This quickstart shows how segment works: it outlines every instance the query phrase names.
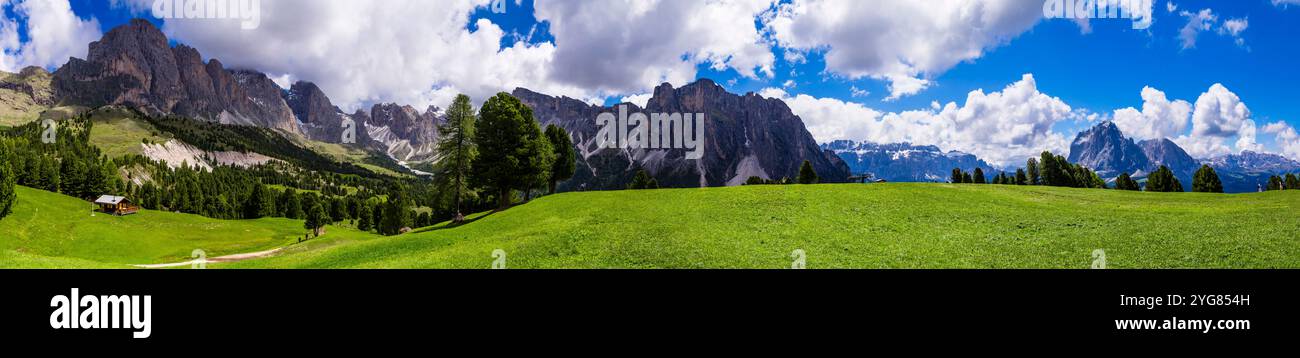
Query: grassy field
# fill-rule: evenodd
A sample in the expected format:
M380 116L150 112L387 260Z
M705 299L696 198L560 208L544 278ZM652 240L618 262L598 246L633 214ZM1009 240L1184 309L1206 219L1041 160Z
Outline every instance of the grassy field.
M115 158L129 154L143 154L143 140L147 139L154 143L164 143L172 138L162 135L144 120L136 119L133 114L124 109L113 107L105 107L91 112L91 119L94 123L91 130L90 143L100 148L103 153L111 158Z
M1104 249L1109 268L1300 268L1300 191L1237 195L1205 194L1170 194L987 185L887 184L871 185L765 186L726 188L574 193L552 196L461 226L329 247L227 265L242 268L489 268L494 248L506 251L508 268L789 268L794 249L805 250L808 268L1089 268L1094 250Z
M13 214L0 221L0 268L47 268L60 267L83 268L113 267L126 268L131 264L152 264L188 261L193 249L202 249L210 257L260 251L294 244L306 232L301 221L275 218L241 221L209 219L194 215L149 211L125 217L98 214L92 215L91 203L58 194L17 186L18 197ZM346 228L328 227L326 238L335 242L372 239L378 236Z
M475 216L470 224L449 228L445 224L406 235L382 238L343 229L332 230L329 237L289 248L275 257L208 266L212 268L490 268L495 248L506 251L508 268L789 268L796 248L805 251L808 268L1089 268L1094 250L1104 249L1109 268L1300 268L1300 191L1234 195L1181 193L1172 194L986 185L910 184L848 185L779 186L574 193L548 196L503 212ZM50 209L50 194L20 188L18 212L0 222L3 244L0 254L0 266L91 267L98 263L150 263L185 259L192 248L201 247L214 254L254 251L289 243L301 232L300 223L286 220L216 221L185 215L150 213L128 218L88 217L88 204L74 203L78 208ZM33 219L36 208L83 216Z

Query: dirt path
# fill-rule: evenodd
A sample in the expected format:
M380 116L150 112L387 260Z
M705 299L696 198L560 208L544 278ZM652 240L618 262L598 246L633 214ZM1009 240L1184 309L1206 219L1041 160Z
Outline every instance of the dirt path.
M257 252L229 255L211 258L204 260L198 259L184 262L160 264L142 265L132 265L132 267L153 269L154 268L165 268L189 266L198 263L223 263L234 262L257 258L267 257L280 252L282 248L275 249Z

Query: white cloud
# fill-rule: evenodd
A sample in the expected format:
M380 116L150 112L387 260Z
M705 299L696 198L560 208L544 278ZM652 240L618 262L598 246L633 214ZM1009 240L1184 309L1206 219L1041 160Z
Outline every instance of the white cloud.
M1188 22L1180 31L1178 37L1181 43L1183 49L1195 48L1200 32L1210 30L1217 21L1217 16L1209 9L1203 9L1198 12L1194 13L1182 10L1181 15L1188 18Z
M37 66L51 68L63 65L71 57L85 57L88 48L87 44L101 37L100 26L96 18L84 20L76 16L67 0L0 0L0 8L12 8L14 15L26 21L27 42L21 42L18 34L20 23L16 18L0 17L0 49L4 50L0 58L0 70L13 72L27 66Z
M715 70L733 69L743 76L752 78L771 77L776 57L755 24L755 18L771 7L772 0L679 1L608 0L596 1L538 0L535 17L540 21L549 21L551 32L559 46L554 55L552 80L602 93L642 93L665 81L678 87L695 80L697 64L705 63Z
M1229 36L1234 39L1234 43L1240 46L1245 46L1245 40L1240 36L1249 26L1249 21L1245 18L1240 19L1229 19L1225 21L1218 30L1219 34Z
M650 99L653 98L653 93L647 93L643 94L635 95L623 97L619 102L626 103L631 103L643 108L647 107L647 105Z
M1246 48L1245 40L1242 36L1249 26L1248 18L1231 18L1219 23L1219 16L1214 14L1212 10L1207 8L1195 13L1184 11L1180 12L1181 16L1188 18L1188 22L1179 32L1178 38L1184 50L1196 47L1200 33L1217 28L1216 32L1220 35L1230 37L1236 45Z
M913 1L907 0L863 1L796 0L791 3L780 5L776 11L764 15L763 22L772 39L782 46L792 50L824 52L827 72L852 79L869 78L891 82L889 100L915 94L932 85L929 80L962 62L978 59L988 50L1005 43L1029 29L1042 18L1042 3L1034 1L960 0Z
M924 145L935 145L945 150L958 150L974 154L998 166L1016 165L1046 149L1062 154L1068 146L1066 136L1051 130L1056 123L1074 118L1071 107L1059 99L1039 92L1034 77L1027 74L1018 81L997 92L986 93L982 90L970 91L963 106L954 102L940 106L936 101L930 109L885 113L858 104L830 98L816 98L806 95L790 95L781 90L769 88L761 92L762 96L782 99L804 120L810 131L819 142L841 139L862 140L880 143L907 142Z
M1172 13L1176 11L1178 7L1173 1L1167 1L1166 4L1166 8L1167 12Z
M528 35L507 32L484 18L470 24L471 11L488 6L492 0L400 0L378 1L330 0L263 0L261 26L255 30L239 31L238 21L168 20L163 29L170 37L199 49L205 56L218 58L229 66L259 69L274 77L286 75L317 83L336 104L349 109L380 101L412 104L420 108L430 103L445 107L459 91L481 101L500 91L523 87L554 95L567 96L598 104L606 97L645 93L663 81L681 85L696 79L696 64L706 63L715 69L733 69L749 77L770 76L776 59L755 26L755 16L770 6L770 0L684 1L653 2L625 0L589 2L537 0L535 18L549 22L554 42L527 44ZM148 11L138 3L146 0L116 0L136 11Z
M1162 91L1149 87L1144 87L1140 94L1144 102L1141 111L1131 107L1114 111L1113 121L1126 135L1139 139L1156 139L1171 138L1186 133L1192 111L1192 106L1189 102L1181 100L1170 101Z
M1194 157L1204 158L1234 153L1244 150L1262 151L1262 146L1256 142L1256 124L1251 118L1251 112L1238 96L1221 84L1216 83L1197 98L1192 116L1192 129L1190 133L1173 139Z
M1300 0L1272 0L1273 5L1277 6L1284 7L1288 5L1300 5Z
M1268 134L1274 135L1276 144L1282 154L1296 160L1300 160L1300 136L1294 127L1287 123L1282 121L1278 121L1267 125L1263 127L1263 131Z

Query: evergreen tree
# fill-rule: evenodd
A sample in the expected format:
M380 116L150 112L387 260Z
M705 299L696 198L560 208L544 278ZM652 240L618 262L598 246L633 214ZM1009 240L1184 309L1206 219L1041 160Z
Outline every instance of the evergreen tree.
M1274 175L1269 177L1268 183L1265 190L1272 191L1281 190L1285 189L1285 183L1281 176Z
M412 225L410 214L408 210L409 203L403 190L399 187L395 187L389 192L388 200L383 207L383 216L379 222L380 235L396 235L400 233L401 229L409 227Z
M1224 189L1221 180L1213 168L1207 165L1203 165L1200 169L1196 171L1193 177L1193 192L1208 193L1223 193Z
M1030 182L1024 169L1018 169L1015 176L1015 180L1014 185L1026 185Z
M1041 185L1041 175L1039 166L1038 161L1034 158L1029 158L1026 163L1027 179L1027 185Z
M950 181L954 184L959 184L964 183L964 179L963 172L960 168L954 168L952 171L952 175Z
M639 170L634 176L632 180L628 185L628 189L632 190L636 190L649 189L650 185L651 178L648 173L644 170Z
M532 110L514 97L506 93L499 93L484 104L480 111L480 122L475 133L475 141L480 155L472 164L472 177L479 185L488 189L497 195L499 211L511 206L512 190L527 190L549 178L549 171L554 161L554 154L540 127L534 118Z
M8 141L0 138L0 219L2 219L11 213L13 204L16 200L15 186L17 181L16 172L12 167L11 163L16 163L16 156Z
M372 224L374 215L372 209L370 205L361 205L358 214L359 218L357 224L357 229L362 231L367 232L373 229L373 224Z
M818 184L819 178L812 165L810 161L806 160L801 165L799 174L798 179L798 184Z
M311 207L307 210L305 219L304 228L311 231L313 237L318 237L322 234L321 230L327 223L329 217L326 211L319 202L313 201Z
M964 171L963 176L963 183L968 184L973 184L974 182L973 176L969 173Z
M254 185L250 194L243 206L243 218L248 219L257 219L269 216L271 212L270 203L270 196L265 186L259 183Z
M987 184L986 178L981 168L976 167L974 170L973 177L974 179L973 184Z
M1138 183L1133 179L1129 173L1125 172L1120 175L1116 180L1116 189L1120 190L1133 191L1140 191L1141 189Z
M555 194L557 183L570 179L576 173L576 152L572 143L570 136L566 130L561 127L552 124L547 126L545 133L555 155L554 163L550 170L551 174L549 181L549 194Z
M1298 177L1294 174L1288 173L1285 177L1285 184L1287 188L1291 190L1300 189L1300 177Z
M281 217L292 219L300 219L304 217L304 213L299 199L295 189L291 188L287 188L282 193L278 201L277 208L279 208Z
M348 217L346 199L338 198L329 200L330 205L329 214L331 223L336 223L345 221Z
M1152 173L1148 178L1146 190L1149 192L1184 192L1183 188L1181 184L1168 167L1162 165L1159 169Z
M478 155L478 149L475 144L477 116L472 107L470 98L462 94L456 97L447 113L447 122L440 126L439 131L443 136L438 142L438 152L443 154L436 164L435 180L440 193L451 198L446 199L455 211L456 221L463 220L462 203L467 200L476 200L477 194L469 185L472 164Z

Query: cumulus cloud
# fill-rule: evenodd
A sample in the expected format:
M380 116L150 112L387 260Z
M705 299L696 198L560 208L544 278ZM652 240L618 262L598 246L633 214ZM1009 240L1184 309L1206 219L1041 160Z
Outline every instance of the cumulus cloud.
M1256 124L1251 118L1251 112L1238 96L1221 84L1216 83L1197 98L1192 116L1192 129L1190 133L1173 139L1194 157L1203 158L1229 154L1245 150L1261 151L1263 147L1256 141Z
M573 1L569 0L539 1L536 5L536 19L550 23L550 30L559 46L554 55L552 80L601 93L642 93L665 81L674 85L682 85L696 80L696 65L703 63L715 70L733 69L743 76L752 78L771 77L776 57L755 24L755 17L772 7L772 0L678 1L674 0L653 1L631 0Z
M959 63L980 58L987 50L1005 43L1029 29L1042 18L1042 3L1033 1L961 0L914 1L906 0L862 1L794 0L763 16L763 22L772 39L785 48L806 52L824 51L827 72L854 79L871 78L890 82L888 100L918 93L933 84L929 79L950 69Z
M1140 94L1144 102L1140 111L1132 107L1116 110L1112 116L1114 122L1126 135L1139 139L1159 139L1176 137L1187 132L1192 106L1189 102L1181 100L1170 101L1162 91L1149 87L1144 87Z
M87 44L101 37L99 21L93 17L84 20L75 14L67 0L0 0L0 9L11 9L16 18L0 17L0 48L4 49L0 57L0 70L12 72L27 66L36 66L51 68L63 65L71 57L85 57L87 50ZM19 19L26 19L27 42L21 41L19 36L20 24Z
M880 143L907 142L924 145L935 145L945 150L957 150L974 154L998 166L1013 166L1045 150L1063 153L1069 143L1065 136L1051 129L1056 123L1076 117L1071 107L1059 99L1040 92L1033 76L1027 73L1018 81L999 91L989 93L979 90L971 91L962 105L953 102L943 105L936 103L929 109L885 113L858 104L830 98L816 98L805 95L790 95L782 90L769 88L761 92L762 96L783 99L802 118L818 141L823 142L839 139L862 140Z
M1296 160L1300 160L1300 136L1294 127L1287 123L1282 121L1279 121L1269 124L1263 127L1263 132L1273 135L1277 146L1283 155Z
M355 107L379 101L444 106L460 91L480 100L517 86L600 104L605 97L641 94L666 81L679 86L696 79L696 66L704 63L717 70L733 69L749 78L771 77L776 57L759 32L754 17L771 7L771 0L675 1L646 1L624 0L597 1L537 0L535 18L548 23L555 42L529 44L530 35L508 33L486 18L470 24L472 11L489 6L492 0L400 0L378 1L330 0L263 0L261 27L241 32L237 21L168 19L162 28L168 35L232 66L254 68L272 75L316 82L340 107ZM117 4L135 11L148 11L148 0L113 0Z

